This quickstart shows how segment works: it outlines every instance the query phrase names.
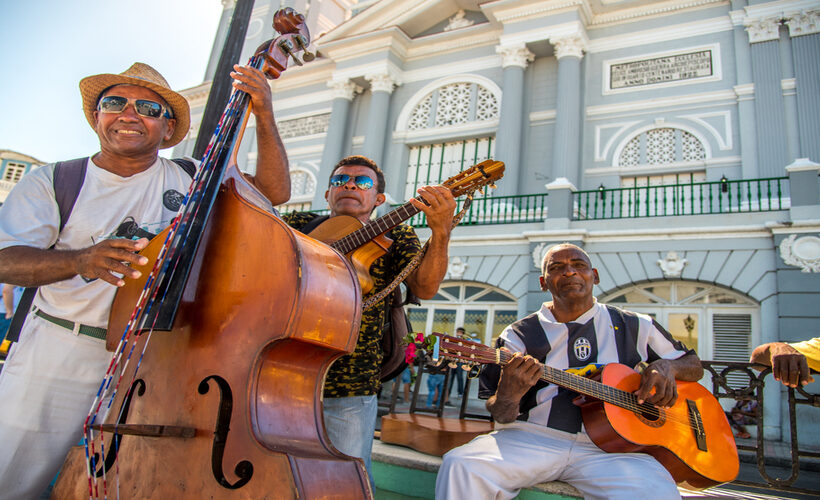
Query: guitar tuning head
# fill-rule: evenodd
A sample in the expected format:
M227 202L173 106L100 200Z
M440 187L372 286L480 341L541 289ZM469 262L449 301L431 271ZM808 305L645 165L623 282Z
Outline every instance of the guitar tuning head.
M490 184L489 183L489 187L493 189L497 189L497 187L495 183L494 182Z

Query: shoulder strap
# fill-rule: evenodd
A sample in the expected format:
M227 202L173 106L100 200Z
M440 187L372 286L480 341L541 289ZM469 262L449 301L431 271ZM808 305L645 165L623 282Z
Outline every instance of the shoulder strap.
M175 163L181 168L192 178L196 175L196 165L192 161L185 159L181 158L171 159Z
M63 230L72 211L83 184L86 173L88 157L84 157L56 163L53 174L53 185L55 196L55 200L58 206L60 220L58 233ZM6 339L12 342L18 341L21 329L30 310L38 287L28 287L24 292L18 304L6 335Z
M59 232L63 230L72 211L83 184L86 173L88 157L55 163L53 178L53 184L55 195L55 200L59 209L60 217Z

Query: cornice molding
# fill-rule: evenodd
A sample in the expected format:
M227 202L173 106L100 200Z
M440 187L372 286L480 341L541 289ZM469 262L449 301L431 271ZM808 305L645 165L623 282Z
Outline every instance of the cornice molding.
M776 40L779 40L780 17L770 17L763 19L746 19L743 23L748 34L750 43L757 43Z
M347 79L335 79L328 82L328 86L331 90L332 99L344 99L352 101L356 94L360 93L364 90L352 81Z
M523 44L518 44L513 46L506 46L500 45L495 47L495 53L502 55L502 68L506 68L510 66L517 66L525 69L530 62L534 61L535 55L527 49L527 47Z
M800 13L794 14L787 18L785 23L788 26L791 37L820 33L820 11L815 11L809 12L801 11Z
M550 43L554 45L556 58L560 60L565 57L575 57L580 59L583 58L583 53L589 45L586 37L581 34L573 35L551 38Z
M386 92L390 95L396 87L400 84L398 77L394 74L388 71L389 72L378 73L365 75L365 79L369 81L371 85L370 92Z

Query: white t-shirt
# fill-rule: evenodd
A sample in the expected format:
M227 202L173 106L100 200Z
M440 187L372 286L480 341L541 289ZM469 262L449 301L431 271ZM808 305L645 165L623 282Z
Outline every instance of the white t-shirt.
M89 160L83 185L63 232L59 231L59 211L55 198L53 183L54 164L48 164L29 173L19 181L0 209L0 249L21 245L46 249L54 245L56 250L83 249L109 238L127 238L152 237L171 223L190 185L191 179L183 169L168 159L159 158L149 169L129 177L122 177L99 167ZM69 279L40 287L33 304L50 315L92 326L105 328L116 287L100 279L88 282L79 275Z

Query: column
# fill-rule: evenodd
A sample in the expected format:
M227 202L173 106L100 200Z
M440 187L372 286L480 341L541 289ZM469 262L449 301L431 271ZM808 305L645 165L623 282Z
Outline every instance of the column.
M734 88L738 103L738 126L739 130L742 178L747 179L759 178L757 158L756 120L754 106L754 86L751 73L750 46L743 22L745 14L743 10L730 11L730 15L734 26L735 63L737 78L737 84Z
M786 134L786 123L781 84L781 69L779 49L779 19L775 18L745 21L746 28L751 46L751 59L754 84L754 99L755 115L762 118L756 124L758 152L758 169L760 177L772 177L781 176L785 165L789 163Z
M313 210L326 207L326 202L324 198L325 189L333 166L341 159L344 151L344 141L346 137L350 106L355 95L363 90L350 80L332 80L327 84L333 90L333 98L330 118L326 135L324 147L318 175L316 193L312 205Z
M512 46L496 46L496 52L502 55L503 80L502 85L502 98L499 123L496 138L495 159L505 162L505 176L498 184L498 188L492 195L499 196L515 195L526 192L523 186L519 186L519 179L524 178L526 183L526 177L521 175L524 166L521 161L523 124L527 118L523 110L524 84L524 72L529 62L534 61L534 55L523 44Z
M236 4L236 0L222 0L223 8L213 45L210 58L206 70L204 78L205 81L212 81L214 77L221 53L226 40L227 34L233 13Z
M791 48L791 42L787 31L784 26L780 26L780 36L779 45L781 69L781 87L784 105L784 111L786 126L786 133L788 157L790 161L800 157L800 143L798 131L797 118L798 111L797 107L795 85L793 58Z
M387 134L390 98L394 88L398 85L397 79L386 73L365 76L371 85L371 98L368 113L363 151L364 155L375 161L384 171L383 159L385 140Z
M796 95L797 118L801 157L807 157L816 162L820 162L820 96L820 42L820 11L813 11L790 15L786 21L791 39Z
M552 159L552 179L564 178L577 183L579 179L580 137L581 133L581 90L582 84L580 76L581 61L586 43L585 37L580 34L550 39L555 48L555 55L559 62L558 71L556 117Z

